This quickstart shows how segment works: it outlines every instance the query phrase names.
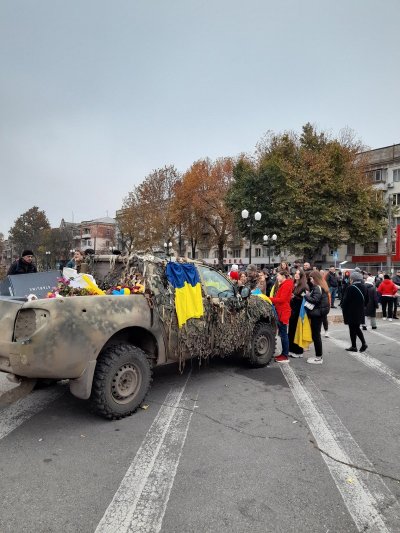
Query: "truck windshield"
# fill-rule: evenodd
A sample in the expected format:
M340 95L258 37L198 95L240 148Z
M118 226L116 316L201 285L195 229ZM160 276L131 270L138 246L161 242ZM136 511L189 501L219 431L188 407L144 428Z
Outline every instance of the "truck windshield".
M197 266L198 270L207 294L213 297L217 297L224 298L233 297L235 293L233 286L229 281L220 274L214 270L208 268L204 266Z

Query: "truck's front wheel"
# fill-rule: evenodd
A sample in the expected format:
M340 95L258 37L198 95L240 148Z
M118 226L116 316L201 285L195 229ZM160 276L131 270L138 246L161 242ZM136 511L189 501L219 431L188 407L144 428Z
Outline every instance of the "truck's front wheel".
M151 381L151 367L145 353L138 347L128 344L116 344L108 347L103 350L98 358L94 375L90 402L95 412L109 419L118 419L132 414L139 406L144 399L150 387Z
M251 345L251 351L249 359L251 365L257 367L265 366L270 362L274 355L276 342L275 332L270 324L261 323L255 326L252 338Z

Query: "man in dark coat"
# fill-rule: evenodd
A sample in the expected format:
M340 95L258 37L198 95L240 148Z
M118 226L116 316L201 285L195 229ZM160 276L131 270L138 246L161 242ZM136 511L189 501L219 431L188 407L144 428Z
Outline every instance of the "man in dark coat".
M349 326L349 330L351 342L351 346L345 350L350 351L357 352L356 340L358 336L362 344L359 352L364 352L368 347L360 326L365 323L365 308L368 303L368 295L367 290L363 281L363 276L360 272L354 271L350 276L350 284L345 293L342 304L342 308L344 323Z
M335 266L331 265L329 269L329 271L326 277L326 280L330 291L331 299L331 306L332 308L336 308L335 303L336 294L338 289L338 278L336 272Z
M246 272L248 280L247 281L246 285L252 290L256 288L258 280L258 273L256 265L250 263L247 267Z
M15 275L22 274L35 273L38 271L34 263L33 265L33 259L34 255L32 251L26 248L22 253L20 258L11 265L6 275Z

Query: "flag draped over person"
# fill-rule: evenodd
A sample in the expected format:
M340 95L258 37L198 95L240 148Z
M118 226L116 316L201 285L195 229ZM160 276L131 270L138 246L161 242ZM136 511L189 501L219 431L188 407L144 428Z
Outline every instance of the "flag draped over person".
M296 329L294 339L294 343L306 350L312 342L312 336L310 322L306 312L305 305L305 297L303 299L300 310Z
M197 270L193 264L185 263L167 262L166 274L168 279L175 289L175 307L177 315L179 328L181 328L189 318L199 318L203 316L204 312L201 288L200 279Z

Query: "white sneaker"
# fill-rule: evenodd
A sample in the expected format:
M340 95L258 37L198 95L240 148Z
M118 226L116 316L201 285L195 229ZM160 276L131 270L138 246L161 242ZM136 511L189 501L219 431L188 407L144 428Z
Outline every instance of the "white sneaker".
M289 357L294 358L303 358L303 354L298 354L289 352Z
M387 318L385 317L383 317L383 320L387 320Z
M323 358L321 357L312 357L314 358L309 358L307 359L307 363L314 364L322 364L323 362Z
M329 338L329 334L328 331L325 331L325 338Z
M389 318L388 321L392 321L392 318Z

